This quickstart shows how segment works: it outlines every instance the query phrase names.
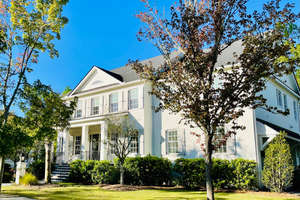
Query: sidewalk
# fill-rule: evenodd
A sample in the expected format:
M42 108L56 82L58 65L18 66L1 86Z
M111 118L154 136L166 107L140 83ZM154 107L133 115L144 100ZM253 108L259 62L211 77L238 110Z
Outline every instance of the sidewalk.
M24 197L21 197L12 195L0 194L0 200L34 200L32 199Z

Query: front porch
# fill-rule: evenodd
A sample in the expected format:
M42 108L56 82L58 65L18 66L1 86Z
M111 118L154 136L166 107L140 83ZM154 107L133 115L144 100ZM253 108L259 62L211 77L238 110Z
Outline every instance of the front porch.
M56 157L56 163L60 164L63 163L69 163L73 161L78 159L85 160L112 160L113 156L109 152L109 148L107 144L107 125L104 120L100 121L86 123L76 124L72 124L70 128L59 134Z

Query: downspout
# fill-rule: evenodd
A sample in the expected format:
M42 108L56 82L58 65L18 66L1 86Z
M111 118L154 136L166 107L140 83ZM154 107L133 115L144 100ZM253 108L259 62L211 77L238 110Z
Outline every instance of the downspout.
M258 138L257 132L256 119L255 109L252 109L253 119L254 135L255 146L256 148L255 147L256 159L257 165L258 179L258 183L260 189L263 186L262 181L262 163L261 159L259 143Z

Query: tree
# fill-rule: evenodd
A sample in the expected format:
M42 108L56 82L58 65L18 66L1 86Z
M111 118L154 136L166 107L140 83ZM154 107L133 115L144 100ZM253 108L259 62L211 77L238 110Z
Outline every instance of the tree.
M294 169L293 162L290 150L290 147L285 138L287 134L284 132L280 132L280 134L275 137L268 146L265 152L264 167L263 172L263 176L262 180L265 186L274 192L283 192L283 190L290 186L293 179L293 173Z
M0 69L0 105L4 111L0 116L0 129L4 129L7 123L8 116L12 107L20 93L22 86L26 81L27 74L33 70L33 64L37 63L40 52L44 52L47 51L51 57L58 56L58 53L53 42L56 39L60 39L60 34L61 30L67 22L67 18L62 16L63 6L67 4L68 0L55 0L51 1L45 0L2 0L0 3L0 37L1 39L0 48L4 50L1 52ZM5 154L0 155L0 162L2 159L2 164L0 164L0 192L1 188L3 169L3 163L5 159ZM9 139L14 140L14 138Z
M289 59L279 63L276 59L282 56L290 57L290 46L281 41L284 37L282 33L275 29L276 24L293 23L300 17L292 12L293 4L288 4L280 8L280 0L272 1L264 4L262 11L247 12L246 0L179 0L178 4L171 6L168 18L161 18L157 9L152 8L148 0L142 0L145 5L145 10L136 15L146 25L138 32L138 40L146 39L152 42L161 53L164 60L163 64L159 66L154 66L150 63L141 63L137 61L129 61L135 71L144 79L148 80L152 85L151 94L156 96L161 103L156 110L167 110L181 116L185 124L200 129L200 132L194 132L193 135L203 138L203 143L200 144L204 154L206 166L206 179L207 199L213 200L214 196L211 171L213 151L239 130L244 129L243 125L237 123L237 119L242 116L247 107L253 108L262 107L269 111L278 112L277 108L266 105L266 99L258 93L263 90L268 79L294 71L295 60ZM231 55L234 59L227 63L220 65L221 54L235 42L242 44L242 52L235 52ZM217 130L225 126L228 125L228 131L224 132L221 139L217 137Z
M63 129L67 127L74 111L76 106L76 100L72 101L67 104L63 101L59 94L55 93L49 86L43 85L40 81L36 81L33 85L26 84L23 91L22 96L25 101L21 105L22 110L25 114L25 118L27 126L30 130L33 138L38 142L43 141L45 146L45 183L47 183L51 180L49 179L51 172L51 148L53 140L55 140L57 136L57 129Z
M126 159L130 152L130 147L134 138L139 136L138 135L138 131L139 130L135 129L128 116L120 118L109 118L106 120L108 124L108 138L109 138L107 142L109 145L111 153L113 153L118 159L118 163L120 170L120 184L123 185L124 183L124 174L125 170L124 165Z

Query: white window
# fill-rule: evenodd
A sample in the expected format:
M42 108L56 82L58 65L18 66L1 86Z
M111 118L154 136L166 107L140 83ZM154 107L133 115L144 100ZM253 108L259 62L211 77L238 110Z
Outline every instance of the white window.
M284 111L287 111L288 109L287 99L287 95L285 94L283 94L283 99L284 107Z
M167 151L168 155L170 153L179 153L178 146L178 135L177 130L169 130L166 132L167 140Z
M293 107L294 115L294 119L297 120L298 118L298 107L296 101L293 101Z
M276 90L277 104L278 106L282 107L282 98L281 91L277 89Z
M225 128L224 127L221 127L217 128L215 136L215 142L217 146L216 145L215 152L218 153L226 153L227 151L227 146L226 139L224 139L225 132Z
M81 136L75 136L75 146L74 144L75 148L75 154L80 154L81 150Z
M135 135L130 137L131 142L130 143L129 148L129 152L132 153L138 153L139 150L138 145L139 147L138 138L138 134Z
M91 99L91 115L98 115L99 113L100 104L99 97L95 97Z
M128 91L128 108L129 110L138 108L138 88L135 88Z
M112 93L114 94L110 94L109 97L109 111L112 112L117 112L118 110L118 93Z
M116 149L117 151L117 146L118 134L111 134L110 141L110 150L111 154L115 154Z
M63 141L64 138L63 137L59 137L59 152L63 152L63 151L64 139Z
M81 118L82 116L82 101L78 101L77 103L77 107L75 111L75 118Z

